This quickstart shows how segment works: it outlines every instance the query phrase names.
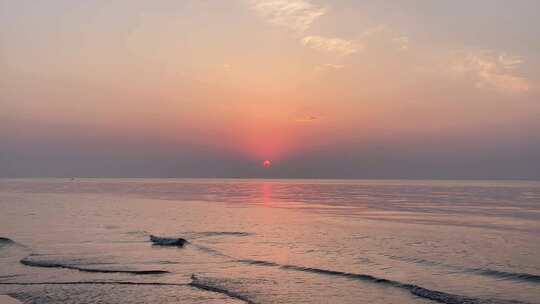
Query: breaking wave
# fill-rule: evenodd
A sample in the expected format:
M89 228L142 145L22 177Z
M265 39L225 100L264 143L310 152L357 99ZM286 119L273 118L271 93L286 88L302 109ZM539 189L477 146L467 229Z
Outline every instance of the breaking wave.
M0 237L0 248L2 248L2 247L11 245L16 244L16 242L8 238Z
M205 279L192 275L192 282L188 283L175 283L153 282L144 282L122 281L75 281L53 282L0 282L0 285L30 286L41 285L123 285L146 286L187 286L207 291L220 293L232 298L240 300L249 304L257 304L246 296L236 292L229 290L224 287L217 284L210 279Z
M469 268L452 265L447 264L423 259L403 257L397 256L388 256L389 258L397 260L430 266L439 266L459 271L498 278L508 280L521 281L533 283L540 283L540 275L526 273L510 272L497 270L486 268Z
M538 283L540 283L540 275L537 275L525 273L520 273L508 272L490 269L470 269L470 272L472 272L483 275L497 277L502 279L506 279L524 281Z
M283 265L268 261L250 260L238 260L238 262L257 266L278 267L282 269L314 273L331 276L335 276L365 281L384 285L405 290L416 296L446 304L512 304L525 303L513 300L493 299L487 299L458 295L435 290L428 289L417 285L404 283L397 281L381 278L366 274L361 274L344 272L317 268L297 266L295 265Z
M87 268L81 267L73 265L65 264L57 262L49 261L41 261L33 260L26 258L19 261L24 265L34 267L55 268L59 268L77 270L82 272L103 273L122 273L139 275L143 275L164 274L169 273L169 271L161 270L123 270L109 269Z

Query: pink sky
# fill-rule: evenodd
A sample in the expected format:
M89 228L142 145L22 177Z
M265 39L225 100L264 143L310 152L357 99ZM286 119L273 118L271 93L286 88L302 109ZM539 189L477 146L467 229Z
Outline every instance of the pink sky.
M279 176L338 174L357 169L357 174L343 173L348 176L367 177L362 172L385 177L407 177L406 168L391 170L389 165L427 162L421 177L538 177L538 163L540 116L538 82L540 73L540 21L532 15L540 10L538 1L474 1L454 1L450 3L383 1L236 0L219 2L211 1L84 1L0 1L0 95L0 143L4 152L0 162L10 171L4 175L100 174L79 163L125 163L116 170L104 170L103 175L145 175L144 158L151 159L156 168L177 167L167 175L258 176L250 167L265 159L273 159ZM477 163L478 159L493 160L475 169L455 170L455 164ZM157 176L161 169L147 169ZM135 163L138 170L125 169Z

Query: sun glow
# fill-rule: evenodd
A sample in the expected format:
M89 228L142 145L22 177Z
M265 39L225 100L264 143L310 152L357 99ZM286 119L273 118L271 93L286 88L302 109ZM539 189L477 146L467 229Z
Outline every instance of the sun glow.
M268 169L269 168L273 165L272 164L270 160L265 160L262 164L264 168Z

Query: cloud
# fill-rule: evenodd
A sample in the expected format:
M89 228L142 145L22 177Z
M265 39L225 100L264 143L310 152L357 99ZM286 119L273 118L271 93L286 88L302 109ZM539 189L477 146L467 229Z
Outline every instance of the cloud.
M251 2L252 8L270 23L278 26L282 26L298 32L303 32L310 28L317 18L322 16L326 13L325 9L315 5L306 0L252 0Z
M328 64L319 65L315 67L315 71L318 72L320 72L326 70L339 70L344 68L346 66L341 64L336 64L326 63Z
M360 40L364 42L365 45L374 44L385 44L389 43L391 47L400 51L405 51L409 50L410 41L409 37L400 34L400 33L386 25L378 25L369 28L363 31L360 35Z
M352 41L338 38L331 38L319 36L305 36L301 41L304 46L320 51L324 52L333 53L343 56L349 55L358 52L362 47L361 45Z
M405 36L401 36L397 37L393 37L392 41L396 46L399 49L397 50L406 51L409 49L409 38Z
M523 61L520 57L509 55L505 53L503 53L498 55L498 61L502 64L505 69L513 69L522 63Z
M298 122L305 123L313 122L319 120L319 117L317 117L313 115L309 115L307 116L299 117L295 120Z
M529 90L530 84L526 78L515 75L513 72L523 61L520 57L510 55L489 50L481 50L477 51L457 52L450 66L450 70L455 73L462 75L466 75L472 78L477 88L486 89L492 89L509 92L524 92Z
M386 45L401 51L407 51L409 48L409 40L408 36L398 35L390 28L384 25L376 25L365 30L358 35L358 39L354 40L347 40L335 37L326 37L314 35L304 37L301 41L304 46L323 52L332 53L344 56L356 53L365 49L370 46L375 46Z
M390 31L390 29L385 25L378 25L369 28L365 30L360 34L360 38L365 39L369 38L378 34L379 34Z
M340 69L344 68L344 65L336 64L326 64L323 66L328 68L335 69Z

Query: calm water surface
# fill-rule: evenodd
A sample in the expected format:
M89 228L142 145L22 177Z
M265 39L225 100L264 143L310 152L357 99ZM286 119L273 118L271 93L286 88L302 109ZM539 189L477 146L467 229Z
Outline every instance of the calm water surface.
M540 303L540 182L464 181L212 180L152 179L31 179L25 180L0 180L0 294L9 294L26 303ZM187 239L190 243L183 248L155 247L149 241L149 234Z

